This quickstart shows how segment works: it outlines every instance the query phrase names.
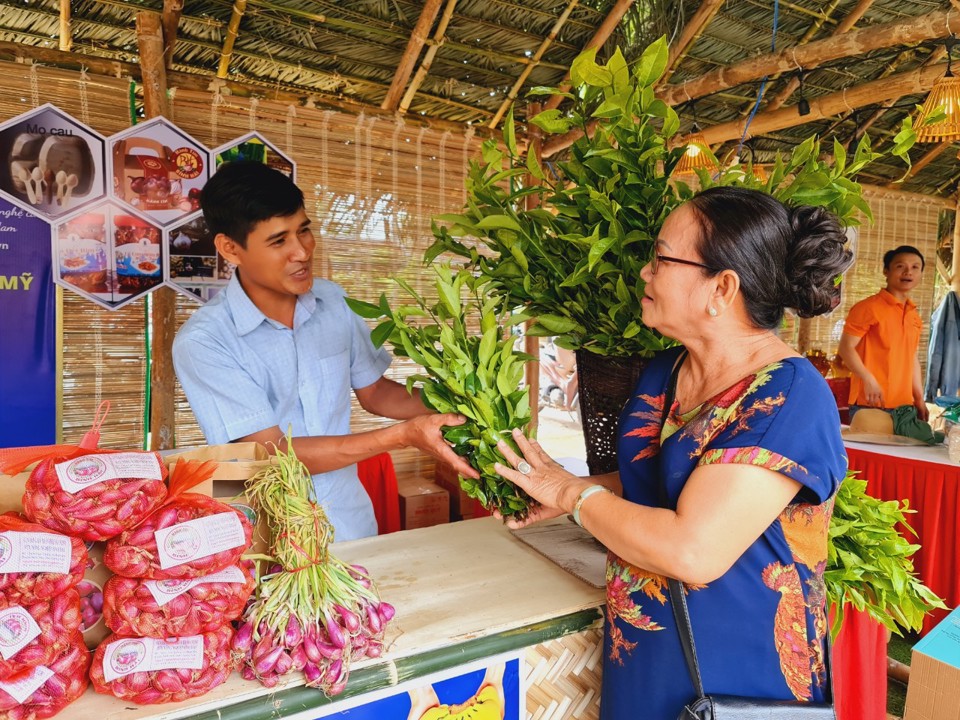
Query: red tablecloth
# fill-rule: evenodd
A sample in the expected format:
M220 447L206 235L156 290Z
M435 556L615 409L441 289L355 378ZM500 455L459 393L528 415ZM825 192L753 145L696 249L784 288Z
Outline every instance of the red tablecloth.
M378 534L384 534L399 531L401 527L397 478L395 472L391 456L387 453L382 453L358 463L358 474L361 482L371 499L378 526Z
M916 512L908 514L908 521L917 533L917 537L906 534L907 539L922 546L912 558L918 577L952 608L960 604L960 562L958 558L958 529L960 525L960 466L948 462L944 447L920 448L897 448L885 446L872 446L867 451L862 444L847 443L850 469L859 471L859 476L867 481L867 491L871 496L886 500L906 500ZM935 611L925 618L923 633L927 632L947 615L947 611Z
M843 623L833 647L833 675L835 706L838 720L885 720L887 697L887 630L867 615L848 607L845 611Z

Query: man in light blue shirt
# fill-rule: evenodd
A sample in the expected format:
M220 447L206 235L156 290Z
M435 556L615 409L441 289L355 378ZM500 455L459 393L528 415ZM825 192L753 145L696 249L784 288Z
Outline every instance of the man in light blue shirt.
M459 472L476 478L478 474L443 441L441 427L462 424L463 416L435 414L424 406L417 394L409 395L404 386L382 377L392 358L371 344L368 327L344 303L344 292L336 283L312 277L312 260L315 242L299 188L283 174L255 161L223 164L202 190L201 206L219 253L237 268L225 290L194 313L176 336L173 349L175 370L208 443L214 444L237 441L253 441L285 448L285 430L292 425L294 450L312 474L317 497L332 521L338 542L373 535L378 532L371 503L357 476L356 462L388 450L414 446L455 466ZM363 433L350 434L350 389L366 411L405 422Z

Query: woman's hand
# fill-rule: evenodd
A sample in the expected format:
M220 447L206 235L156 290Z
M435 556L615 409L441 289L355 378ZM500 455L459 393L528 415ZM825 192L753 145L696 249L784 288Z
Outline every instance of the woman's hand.
M503 477L519 487L540 503L541 507L532 510L527 519L522 522L508 521L508 527L516 528L571 512L579 493L591 483L566 471L547 454L535 440L528 440L519 429L513 431L513 437L524 457L518 456L508 444L502 441L498 442L497 448L512 467L496 463L495 470Z

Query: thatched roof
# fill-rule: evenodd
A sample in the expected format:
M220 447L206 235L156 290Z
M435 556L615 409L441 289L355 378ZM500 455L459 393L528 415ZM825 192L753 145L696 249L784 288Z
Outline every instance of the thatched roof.
M525 113L525 88L561 83L572 60L593 38L612 10L630 5L602 47L601 56L619 44L633 58L651 40L666 33L675 55L665 92L716 70L772 51L775 4L769 0L645 0L632 3L616 0L240 0L72 0L70 32L74 57L138 63L134 16L145 9L170 14L181 4L171 71L211 79L222 64L227 79L268 97L281 91L311 102L393 112L408 94L408 113L433 122L496 124L514 90L519 118ZM895 22L906 22L951 10L951 0L780 0L775 46L778 51ZM804 72L802 89L809 102L922 67L925 63L942 62L944 30L913 44L890 44L864 52L859 46ZM785 150L814 132L848 143L867 125L875 146L889 143L901 120L925 95L918 93L843 109L839 114L817 119L756 133L751 147L761 163L776 149ZM750 114L763 87L757 120L774 97L787 109L799 102L796 71L760 77L677 103L686 130L696 114L703 128L740 120ZM59 47L61 1L57 0L0 0L0 55L37 53ZM911 155L925 165L899 188L939 195L955 194L960 177L955 146L943 146L935 157L924 158L934 146L917 146ZM863 179L880 185L902 176L902 167L890 162ZM228 54L228 28L235 8L245 5L234 44ZM423 13L426 43L408 52L411 37ZM719 155L736 146L739 134L719 147ZM843 21L858 18L848 31Z

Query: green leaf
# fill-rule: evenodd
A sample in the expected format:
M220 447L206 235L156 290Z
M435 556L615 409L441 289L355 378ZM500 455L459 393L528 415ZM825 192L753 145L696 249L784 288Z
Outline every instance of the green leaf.
M666 36L662 36L647 47L642 54L635 72L637 79L641 86L652 87L660 78L666 69L669 56L669 51Z
M387 320L376 327L371 333L370 339L374 346L378 348L382 346L389 338L397 326L393 320Z
M522 228L518 222L513 218L507 215L487 215L480 220L476 225L477 230L507 229L522 233Z
M571 64L570 73L571 79L575 85L587 85L601 88L610 86L613 81L613 74L607 69L597 64L595 60L597 48L592 48L581 53Z
M344 299L346 303L354 313L365 319L378 319L384 315L379 305L375 305L368 302L354 299L346 296Z
M538 127L546 133L553 134L562 134L568 132L573 125L573 120L564 116L559 109L550 109L539 113L533 117L529 119L530 123Z
M518 156L516 141L516 132L514 120L513 105L511 105L504 120L503 131L504 142L512 158Z
M573 320L566 317L550 314L542 314L537 317L537 322L545 328L555 334L563 334L576 329L577 323Z

